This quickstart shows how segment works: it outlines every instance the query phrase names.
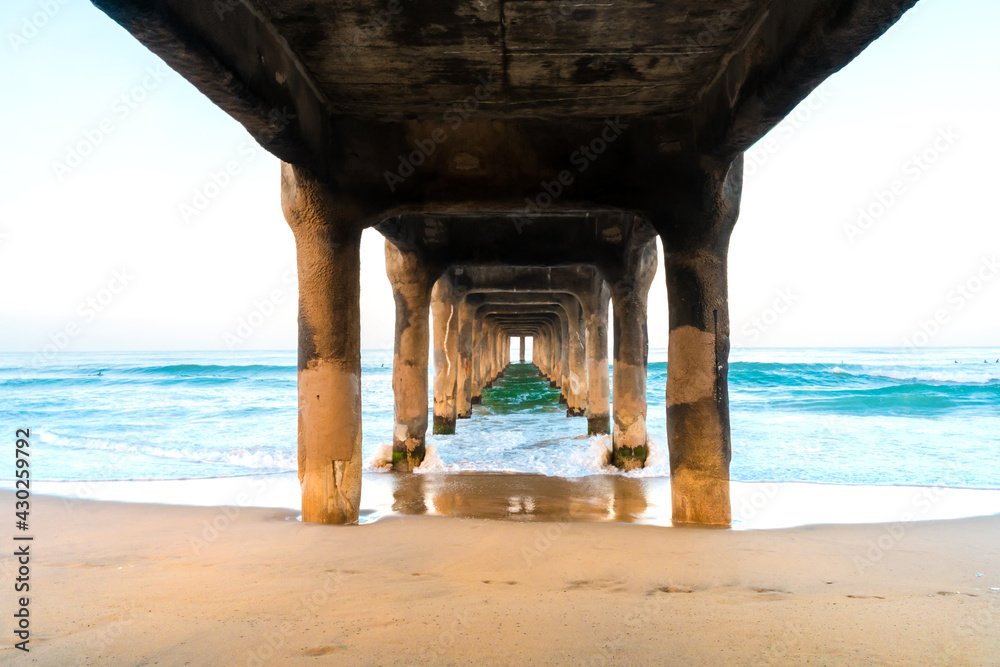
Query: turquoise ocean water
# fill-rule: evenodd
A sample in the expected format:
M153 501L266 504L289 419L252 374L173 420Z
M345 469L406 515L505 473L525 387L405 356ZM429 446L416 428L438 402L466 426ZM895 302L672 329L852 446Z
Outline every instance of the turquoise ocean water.
M999 349L939 348L911 352L883 349L756 349L735 351L730 372L733 443L732 479L744 481L803 481L862 484L908 484L1000 488L1000 372ZM220 352L130 353L64 353L51 364L35 365L31 355L0 354L0 402L11 441L17 428L32 429L32 472L35 480L112 480L199 478L293 471L296 465L296 380L294 352ZM528 472L575 477L610 471L601 465L608 439L586 437L586 419L568 418L547 385L526 377L510 378L474 409L473 419L460 421L456 436L428 436L433 450L427 469ZM368 467L375 471L392 433L391 351L364 351L364 452ZM665 417L666 351L653 349L650 354L647 422L653 447L648 468L631 475L667 476Z

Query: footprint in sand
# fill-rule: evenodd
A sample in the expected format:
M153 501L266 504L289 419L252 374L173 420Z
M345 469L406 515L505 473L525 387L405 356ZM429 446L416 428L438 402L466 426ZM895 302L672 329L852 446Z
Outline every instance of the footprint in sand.
M751 587L749 590L761 596L765 596L765 599L772 600L783 600L793 595L790 591L778 589L762 587Z
M342 646L335 646L330 645L326 646L323 646L306 649L302 655L306 657L317 657L345 650L348 647Z
M601 579L597 580L573 580L569 582L570 586L565 590L578 590L582 589L593 590L608 590L616 592L626 590L625 585L626 581L618 580Z
M653 594L657 592L668 593L693 593L695 589L689 586L680 586L668 585L659 587L649 594Z

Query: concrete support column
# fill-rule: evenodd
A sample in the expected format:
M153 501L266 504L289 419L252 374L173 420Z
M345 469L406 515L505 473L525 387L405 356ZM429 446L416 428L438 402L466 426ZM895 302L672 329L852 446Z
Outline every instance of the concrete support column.
M483 362L482 343L482 319L476 315L474 310L472 324L473 328L472 347L472 389L470 401L472 405L476 405L481 404L482 400L483 377L482 372L484 366Z
M548 378L550 387L555 387L556 370L553 364L556 355L555 352L556 341L555 336L555 329L550 322L545 331L545 377Z
M588 372L588 398L587 413L589 434L610 434L609 365L607 357L608 341L608 318L610 294L606 283L602 280L586 314L587 337L586 341Z
M551 328L550 341L550 350L549 348L550 360L549 365L550 367L549 376L551 388L559 388L562 376L561 371L561 350L559 336L560 331L558 326L553 324Z
M548 377L548 343L546 327L540 327L537 336L535 336L535 342L531 349L531 360L538 369L538 374L544 377Z
M503 347L505 336L500 327L497 327L495 337L494 347L495 351L496 379L502 378L506 367Z
M526 359L526 337L522 335L520 338L519 347L519 363L525 363Z
M560 376L559 386L561 390L559 402L564 405L569 405L570 381L570 352L571 342L570 337L569 312L564 312L559 318L560 322L561 338L560 361Z
M472 368L473 341L473 322L475 311L478 305L478 298L474 295L467 295L459 300L458 319L458 352L459 360L457 380L456 413L457 419L467 419L471 417L472 395L473 391L472 386L473 377Z
M729 325L727 276L727 260L729 237L738 216L742 183L742 158L732 165L704 176L685 191L701 195L693 200L678 199L685 207L675 212L674 224L658 225L665 249L665 269L669 306L669 329L667 400L667 427L670 455L673 522L730 525L732 518L729 481L731 450L728 385Z
M484 388L491 388L494 378L494 344L492 323L487 320L484 323L482 335L483 337L483 344L482 357L485 363L483 379L484 381Z
M575 297L565 298L568 308L569 331L568 352L568 366L567 417L585 416L586 412L587 379L586 338L586 326L580 301Z
M498 329L497 333L496 352L496 360L498 371L498 378L502 376L505 369L504 353L503 346L505 337L502 331Z
M430 297L434 274L415 253L402 251L387 240L385 246L387 276L392 287L395 304L395 335L393 369L394 416L392 468L401 471L410 471L422 463L425 453L425 439L428 422L428 362Z
M298 475L300 483L303 521L321 523L352 523L358 521L361 490L362 460L361 368L360 347L360 214L349 203L339 200L326 187L298 168L283 162L281 172L283 213L295 236L299 284L298 397Z
M459 360L458 349L459 318L456 294L450 277L446 275L437 280L433 288L431 306L433 317L434 341L434 363L435 369L433 433L441 435L455 434L457 384Z
M648 342L647 321L647 296L657 265L657 251L655 241L650 241L639 252L627 274L610 287L614 306L614 321L613 462L617 467L627 470L643 467L648 451L646 427L646 385Z

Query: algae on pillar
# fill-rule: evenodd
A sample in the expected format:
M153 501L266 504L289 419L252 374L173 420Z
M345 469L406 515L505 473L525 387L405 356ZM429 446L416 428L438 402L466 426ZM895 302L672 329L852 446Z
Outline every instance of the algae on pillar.
M298 167L282 162L281 175L281 200L283 213L295 236L299 284L298 345L298 475L301 489L302 521L321 523L351 523L358 520L361 490L362 450L360 307L360 215L352 204L332 194L328 188Z
M395 335L393 369L394 419L392 464L395 470L409 471L421 464L425 454L425 440L428 421L428 362L430 294L435 275L413 251L401 251L387 239L385 246L386 270L392 287L395 304Z
M657 267L657 252L655 240L648 242L637 252L625 274L610 286L614 307L613 434L613 462L615 466L627 470L643 467L648 453L646 425L646 385L648 342L647 321L647 294Z

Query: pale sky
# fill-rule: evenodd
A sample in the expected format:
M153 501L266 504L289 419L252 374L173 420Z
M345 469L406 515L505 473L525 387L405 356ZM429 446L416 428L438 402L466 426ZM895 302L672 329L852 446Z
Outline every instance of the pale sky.
M58 11L46 18L38 1L5 0L0 10L4 145L0 203L0 351L37 351L55 338L65 350L295 349L294 243L279 206L279 162L253 143L246 131L86 0L52 0ZM1000 55L993 44L1000 25L1000 4L993 0L925 0L748 153L742 212L729 251L733 346L806 346L999 345L1000 331L1000 226L995 204L1000 146ZM394 314L380 235L369 229L363 239L363 347L391 348ZM650 293L651 346L664 347L667 340L666 291L661 269ZM240 172L216 188L211 176L233 161ZM204 209L185 220L183 205ZM82 144L83 157L69 153Z

